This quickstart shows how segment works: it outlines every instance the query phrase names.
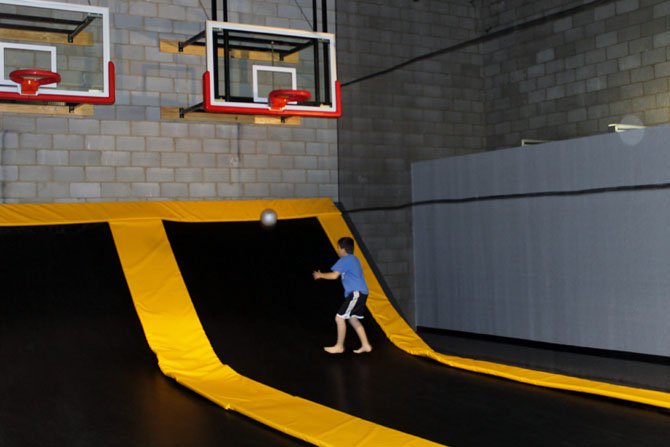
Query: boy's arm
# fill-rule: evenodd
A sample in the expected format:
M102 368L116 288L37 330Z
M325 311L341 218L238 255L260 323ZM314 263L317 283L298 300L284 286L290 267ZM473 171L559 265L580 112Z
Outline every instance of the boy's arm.
M313 272L313 277L315 280L322 279L335 280L339 278L340 276L340 272L334 271L323 273L317 270Z

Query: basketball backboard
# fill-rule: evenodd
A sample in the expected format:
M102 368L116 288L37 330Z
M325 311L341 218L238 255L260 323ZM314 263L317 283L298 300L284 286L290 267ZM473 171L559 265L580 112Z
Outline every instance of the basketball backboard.
M37 0L0 0L0 102L29 102L77 104L81 103L110 104L115 100L114 67L110 59L110 33L108 8ZM32 88L25 88L29 82L43 84Z
M208 21L205 29L207 64L207 69L203 77L204 88L202 109L209 112L289 116L339 117L341 113L339 83L337 79L334 35L329 33L250 25L228 22ZM287 100L279 107L269 99L283 94Z

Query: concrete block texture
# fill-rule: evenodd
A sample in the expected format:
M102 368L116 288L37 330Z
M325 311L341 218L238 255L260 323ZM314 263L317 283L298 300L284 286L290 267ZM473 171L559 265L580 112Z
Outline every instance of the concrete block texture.
M6 185L0 192L0 201L18 202L104 200L152 200L225 199L306 197L304 187L310 170L337 169L337 120L306 118L299 126L222 123L215 120L166 120L161 118L160 107L187 107L202 100L202 75L206 69L205 56L160 52L161 40L186 40L205 28L205 19L211 16L210 3L193 0L151 0L143 2L119 0L111 7L112 59L116 66L116 104L96 107L94 116L81 117L0 113L0 165ZM298 5L278 1L252 0L229 2L229 20L257 24L285 24L301 29L311 29L305 18L312 19L311 5L302 4L302 12ZM331 198L337 200L337 176L315 176ZM328 1L329 31L336 30L335 1ZM312 196L320 194L318 189L311 189ZM77 4L81 0L63 0Z
M520 136L541 139L573 138L607 131L605 123L619 121L626 115L636 116L645 124L660 123L668 113L668 91L669 61L667 23L670 13L667 1L616 1L537 25L524 27L525 22L575 6L576 2L533 1L497 2L440 2L457 5L473 24L459 41L515 25L515 33L482 43L473 49L442 53L419 63L388 71L395 63L404 62L409 57L389 42L389 36L415 43L413 57L446 48L450 43L433 32L441 28L443 37L460 35L444 28L467 27L467 22L440 21L440 14L420 2L407 3L367 0L338 10L338 23L347 23L340 30L340 78L350 81L343 93L348 112L339 122L338 193L344 206L351 209L390 207L409 201L405 178L381 160L405 160L406 165L418 159L519 145ZM372 221L359 228L365 240L380 236L386 217L370 212ZM401 259L386 267L399 291L410 290L396 279L403 276ZM400 14L404 18L392 26L377 18L382 12L386 15ZM449 83L465 70L469 74L457 85ZM472 92L466 103L457 101L464 91ZM407 234L407 247L411 246L411 235ZM412 309L403 307L406 316Z
M568 138L579 137L607 130L588 126L575 126L573 134L565 133L565 123L573 122L582 113L579 99L592 92L599 94L589 98L589 107L603 106L609 112L601 119L616 122L626 115L632 115L642 119L653 116L647 106L651 102L644 100L667 92L667 79L669 74L667 45L670 41L667 28L656 21L667 21L670 11L666 1L644 1L631 0L614 2L572 15L569 26L565 18L560 18L550 27L538 26L520 30L515 35L524 51L514 50L501 46L484 55L484 67L504 59L509 63L501 67L515 67L516 71L525 69L528 76L539 78L535 90L529 90L526 81L512 78L501 95L512 93L520 99L519 104L531 103L540 106L532 121L546 123L537 129L537 139ZM522 128L524 123L511 112L493 122L486 116L487 149L497 149L515 129ZM523 4L534 3L536 13L548 14L557 10L556 2L546 1L533 2L519 1ZM547 60L557 38L575 44L570 46L562 46L551 61ZM483 8L479 12L481 21L486 22L494 19L490 10ZM516 8L514 12L517 25L527 20L521 13L522 8ZM510 122L510 127L501 126L500 119ZM556 100L560 100L549 110L546 105ZM543 77L543 73L553 73L554 77ZM496 110L490 105L486 105L486 111ZM564 83L568 87L564 90L558 88ZM484 70L485 82L489 72ZM630 101L621 103L623 97ZM553 64L553 70L549 70L549 64ZM497 76L506 75L505 70Z
M477 11L470 2L451 1L437 2L412 2L368 0L355 3L357 7L338 7L338 22L349 25L338 29L340 79L348 85L343 90L344 116L339 120L337 143L339 155L336 172L322 157L330 149L316 133L319 143L306 145L306 155L319 157L319 170L307 169L307 187L313 182L319 183L318 193L329 188L322 183L327 177L338 181L340 201L347 210L360 210L351 215L357 230L383 277L402 313L412 323L413 317L411 263L411 227L408 214L401 211L400 224L389 230L386 213L364 210L369 207L393 207L411 201L408 173L410 162L424 158L445 156L463 149L465 139L477 134L476 151L483 148L484 134L472 129L485 129L483 72L493 79L509 68L503 60L492 57L490 66L482 65L481 48L476 46L449 52L379 75L374 75L408 59L444 49L480 34ZM532 55L535 68L515 76L522 81L546 75L546 64L555 58L550 48L537 48ZM390 242L398 257L391 263L378 257ZM513 48L513 44L499 41L486 44L490 55L502 48ZM393 40L410 43L409 47L393 45ZM398 20L383 20L381 14L389 17L396 16ZM508 81L501 78L496 82L503 85Z
M342 83L343 116L339 119L302 118L300 126L268 125L161 119L161 107L187 107L200 101L205 60L202 56L160 52L161 39L186 39L203 29L209 3L192 0L121 0L108 3L113 10L111 28L117 79L117 100L114 105L96 106L94 117L0 113L0 171L3 177L0 202L107 200L183 200L329 196L350 209L399 206L410 202L409 165L415 161L514 146L529 130L536 139L572 138L606 131L602 123L619 121L625 115L637 116L644 124L661 123L668 115L670 67L668 22L670 11L667 0L618 0L527 28L523 23L585 2L558 2L551 0L503 2L364 0L329 2L329 31L337 31L338 78ZM403 256L382 261L404 315L412 322L411 214L398 210L394 248ZM229 1L229 20L247 23L282 25L305 29L306 21L296 2L280 0ZM357 219L374 259L379 250L386 250L387 214L361 211ZM515 25L517 31L483 43L450 50L456 44ZM309 2L298 2L310 19ZM396 69L388 69L414 58L418 61Z

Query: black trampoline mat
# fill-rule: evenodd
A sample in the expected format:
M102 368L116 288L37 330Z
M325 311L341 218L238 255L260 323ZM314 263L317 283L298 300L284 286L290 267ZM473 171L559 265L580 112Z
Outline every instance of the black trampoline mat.
M540 388L450 368L426 359L410 356L391 345L372 318L363 320L375 350L369 355L358 356L350 352L359 344L350 327L347 339L348 354L334 357L323 352L322 347L333 344L335 337L334 315L344 295L339 281L314 281L310 273L316 269L327 271L338 258L316 219L281 220L272 230L264 229L256 222L186 224L165 222L166 229L181 271L206 332L218 356L241 374L281 390L383 425L448 445L637 446L658 446L670 439L670 416L656 409L604 398Z
M364 321L375 349L371 355L327 356L321 347L333 343L335 335L334 314L343 296L339 281L312 281L312 269L328 270L337 258L315 218L292 221L282 221L270 232L253 223L187 224L166 223L171 242L200 318L219 357L239 372L274 387L390 427L450 445L663 446L670 434L670 417L661 411L613 400L544 389L452 369L421 358L415 358L393 347L370 317ZM302 443L235 413L228 412L162 375L141 331L107 224L0 228L1 270L4 278L0 319L0 445L56 446L296 446ZM351 329L348 338L349 351L358 344Z
M66 446L70 447L113 446L298 446L305 444L233 412L228 412L162 375L145 339L128 290L107 223L59 226L0 228L0 269L3 279L0 314L0 446Z

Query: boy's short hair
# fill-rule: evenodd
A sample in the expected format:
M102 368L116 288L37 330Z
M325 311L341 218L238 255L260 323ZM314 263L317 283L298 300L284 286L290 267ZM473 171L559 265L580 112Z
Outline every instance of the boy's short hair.
M354 252L354 242L352 238L350 237L343 237L338 240L338 246L345 250L348 254L353 254Z

